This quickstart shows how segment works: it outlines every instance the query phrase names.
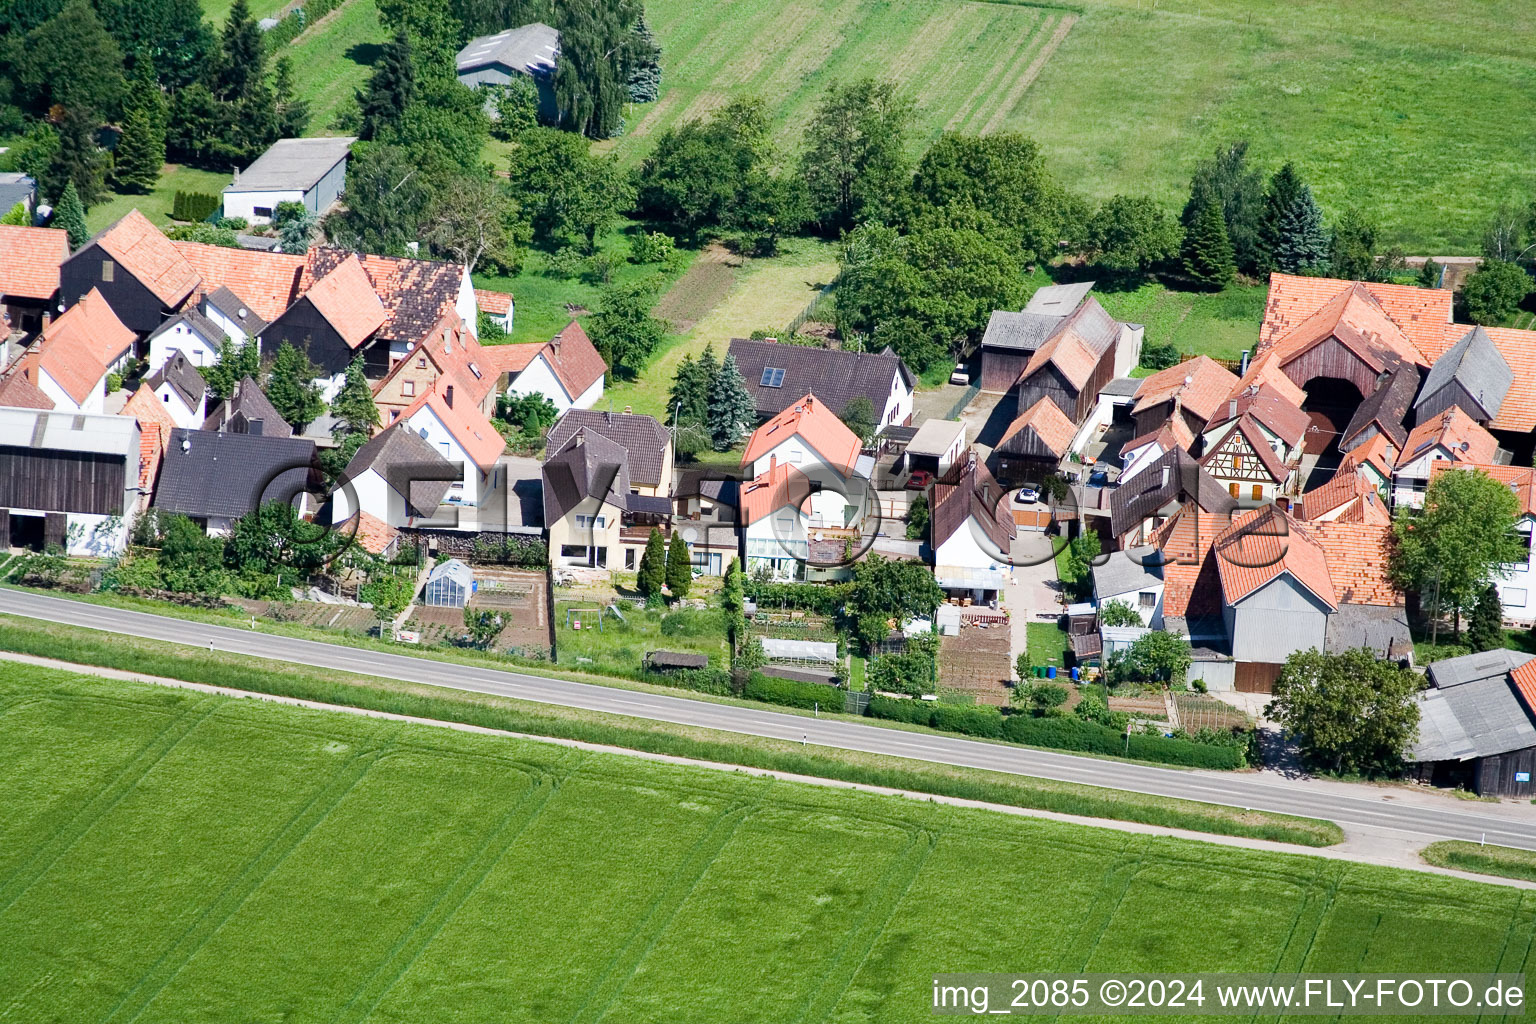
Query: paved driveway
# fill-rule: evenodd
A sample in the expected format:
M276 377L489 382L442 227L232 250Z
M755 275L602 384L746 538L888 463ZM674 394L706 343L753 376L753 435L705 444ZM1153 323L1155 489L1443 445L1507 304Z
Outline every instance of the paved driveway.
M1037 615L1057 611L1059 607L1055 586L1056 576L1051 539L1043 533L1032 531L1021 531L1015 539L1010 553L1014 562L1009 585L1005 588L1001 600L1009 612L1012 647L1010 656L1014 659L1027 648L1027 624L1032 621L1043 621Z

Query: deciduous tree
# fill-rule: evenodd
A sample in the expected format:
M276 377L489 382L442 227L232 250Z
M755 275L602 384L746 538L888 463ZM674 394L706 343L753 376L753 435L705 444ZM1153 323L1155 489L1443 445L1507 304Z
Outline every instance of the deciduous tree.
M587 329L594 343L615 376L633 380L639 374L666 333L666 325L651 314L653 294L645 282L631 282L606 286L600 294L596 311L588 320Z
M1371 650L1359 649L1339 654L1325 654L1314 649L1291 654L1280 674L1265 714L1279 721L1295 738L1304 757L1313 765L1336 772L1395 775L1401 773L1404 753L1416 734L1419 718L1418 692L1421 683L1413 673L1389 661L1379 660Z
M848 402L840 418L845 425L862 441L867 441L873 436L876 426L875 410L870 399L864 396L858 396Z
M1100 206L1088 223L1083 251L1089 262L1114 272L1126 274L1143 274L1177 256L1182 233L1178 223L1151 197L1116 195Z
M1247 163L1248 142L1240 140L1217 149L1213 157L1198 165L1192 178L1190 196L1181 218L1187 236L1204 216L1206 208L1212 201L1218 206L1235 265L1246 273L1260 273L1268 262L1260 233L1263 210L1263 184L1260 172Z
M319 386L314 383L321 371L306 354L285 340L277 351L271 370L266 390L267 397L275 409L297 431L301 431L324 411L325 405Z
M200 371L212 396L222 400L231 397L237 385L247 377L254 378L258 376L260 368L260 357L257 345L243 339L233 340L226 336L214 363Z
M1532 290L1532 278L1524 268L1514 263L1485 259L1464 284L1462 296L1468 318L1477 324L1497 324L1513 316L1520 304Z
M885 640L892 619L898 627L911 618L932 618L944 596L930 569L918 562L886 559L878 555L871 556L856 564L846 606L856 634L867 646Z
M496 180L486 173L455 173L437 185L425 214L425 238L433 252L473 271L485 262L506 273L515 273L519 262L517 242L521 230L515 204Z
M836 234L862 223L889 220L895 213L909 173L905 149L913 120L913 104L898 93L893 83L868 78L831 85L806 129L800 172L807 188L811 217L825 233Z

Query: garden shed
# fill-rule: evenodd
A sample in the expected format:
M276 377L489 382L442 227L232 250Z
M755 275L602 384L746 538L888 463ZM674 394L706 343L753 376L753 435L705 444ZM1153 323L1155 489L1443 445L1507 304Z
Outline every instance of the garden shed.
M643 664L646 669L656 671L691 670L708 668L708 656L703 654L659 650L655 650L647 653Z
M450 559L435 566L429 575L422 604L431 607L464 607L476 591L477 585L470 567L457 559Z

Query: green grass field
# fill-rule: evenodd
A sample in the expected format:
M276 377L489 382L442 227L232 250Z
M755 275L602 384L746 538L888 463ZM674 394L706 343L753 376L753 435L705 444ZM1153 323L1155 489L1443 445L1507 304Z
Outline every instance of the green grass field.
M1243 851L747 777L524 742L26 669L0 678L0 1000L14 1020L193 1021L919 1021L931 1018L926 999L934 971L1452 971L1526 971L1536 913L1527 892L1338 861Z
M331 122L343 104L364 85L386 37L380 22L375 0L346 0L339 7L308 28L278 54L292 60L296 91L309 105L310 121L306 133L313 135L328 134Z
M638 609L625 604L622 621L610 613L603 612L599 629L598 615L592 612L600 603L588 600L559 600L556 605L557 650L559 663L575 667L586 665L609 666L628 672L639 671L645 655L653 650L703 654L709 657L712 668L729 667L729 652L725 619L719 609L697 610ZM583 629L567 628L568 611L571 618L581 620Z
M695 0L650 0L646 13L663 46L663 93L658 103L635 109L619 151L632 163L645 154L659 131L744 93L764 96L780 118L780 142L791 147L827 83L869 73L901 82L917 106L919 149L942 130L1020 130L1040 140L1060 178L1094 196L1150 192L1173 206L1181 202L1193 164L1223 142L1245 136L1263 166L1296 160L1329 212L1357 203L1379 217L1388 240L1422 253L1474 252L1491 211L1503 200L1525 200L1536 186L1536 169L1526 157L1536 148L1536 122L1513 113L1536 105L1536 12L1520 0L1495 0L1475 5L1382 0L1222 3L1214 0L1083 0L1068 9L948 0L911 0L898 6L875 0L741 0L719 5Z
M169 225L176 191L202 192L218 195L232 180L229 172L206 171L178 165L166 165L168 170L162 173L153 191L147 194L121 194L109 192L104 200L87 210L87 227L93 233L98 232L136 208L159 226Z

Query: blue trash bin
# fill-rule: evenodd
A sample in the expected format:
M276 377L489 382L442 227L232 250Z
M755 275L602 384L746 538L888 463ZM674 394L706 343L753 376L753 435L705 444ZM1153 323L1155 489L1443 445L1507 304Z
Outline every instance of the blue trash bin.
M1053 679L1057 678L1057 667L1053 665L1047 667L1047 679Z

